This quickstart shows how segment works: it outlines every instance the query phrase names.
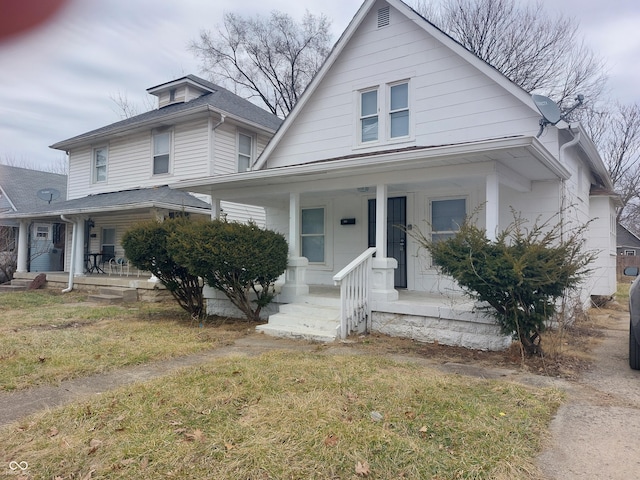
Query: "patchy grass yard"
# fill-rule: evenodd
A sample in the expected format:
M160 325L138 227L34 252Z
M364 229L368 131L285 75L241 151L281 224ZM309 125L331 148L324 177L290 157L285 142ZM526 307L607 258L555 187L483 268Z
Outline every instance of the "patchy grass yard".
M212 328L209 324L201 328L173 303L150 304L138 303L131 306L103 306L83 303L77 294L63 296L43 291L1 294L0 303L0 391L22 389L45 383L54 384L63 380L105 371L111 369L179 356L212 348L217 345L229 343L246 332L246 327Z
M277 352L251 358L243 357L220 359L161 379L114 391L94 400L43 413L0 431L0 451L5 461L28 462L27 479L155 479L159 478L220 479L343 479L367 477L373 479L537 479L533 460L541 445L548 422L562 399L556 390L531 390L506 382L479 380L444 374L412 364L399 364L381 357L309 354Z

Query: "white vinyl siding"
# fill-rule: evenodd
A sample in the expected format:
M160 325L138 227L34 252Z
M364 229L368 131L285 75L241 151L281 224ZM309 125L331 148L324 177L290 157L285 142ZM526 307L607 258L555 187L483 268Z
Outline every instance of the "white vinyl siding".
M529 107L480 70L431 35L416 23L391 8L390 25L377 29L377 10L373 9L358 28L347 45L288 128L287 133L273 150L268 162L269 167L302 164L317 160L340 157L352 154L355 147L366 149L369 145L362 145L358 137L360 112L358 95L353 95L375 85L392 85L397 81L409 80L409 112L411 129L408 137L396 137L396 145L441 145L447 143L466 142L517 135L531 129L535 136L539 117L533 104ZM379 132L380 137L389 135L389 128ZM380 143L372 142L370 149L380 148Z
M68 199L78 198L91 194L135 188L143 188L167 183L167 175L154 176L152 172L153 146L152 132L148 131L110 140L108 150L108 177L106 182L91 184L93 172L93 148L85 147L70 151L69 160L69 174ZM178 181L183 179L204 177L210 175L209 164L209 141L207 120L199 120L175 126L173 130L173 150L171 160L171 181ZM235 131L234 133L234 144L227 160L231 164L235 165Z

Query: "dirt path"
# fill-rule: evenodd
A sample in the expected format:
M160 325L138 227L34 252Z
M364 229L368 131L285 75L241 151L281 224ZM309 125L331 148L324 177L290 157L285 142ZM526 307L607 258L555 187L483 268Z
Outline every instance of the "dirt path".
M603 311L602 315L608 315L605 339L595 352L596 360L593 368L578 380L565 385L569 399L559 410L551 425L552 442L538 458L538 465L547 477L556 480L589 479L626 480L640 477L640 371L632 371L628 365L628 338L629 318L627 312Z

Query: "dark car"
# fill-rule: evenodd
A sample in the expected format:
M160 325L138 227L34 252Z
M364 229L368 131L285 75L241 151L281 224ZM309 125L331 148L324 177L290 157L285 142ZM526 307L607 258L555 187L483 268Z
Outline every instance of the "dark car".
M634 276L636 277L631 286L629 292L630 329L629 336L629 364L632 370L640 370L640 279L638 267L625 267L624 274L628 276Z

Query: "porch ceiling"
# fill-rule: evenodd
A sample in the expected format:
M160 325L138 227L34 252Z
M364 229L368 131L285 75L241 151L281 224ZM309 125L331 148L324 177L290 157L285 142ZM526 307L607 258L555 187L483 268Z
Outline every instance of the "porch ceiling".
M358 188L371 187L382 182L388 185L391 191L424 188L430 184L447 185L458 188L480 181L490 174L497 173L501 181L522 191L529 190L531 182L569 177L569 172L564 169L543 145L535 137L512 137L479 142L433 147L418 147L317 161L312 163L205 178L173 184L172 188L207 194L219 199L267 206L284 201L290 192L307 193L334 191L352 191Z

